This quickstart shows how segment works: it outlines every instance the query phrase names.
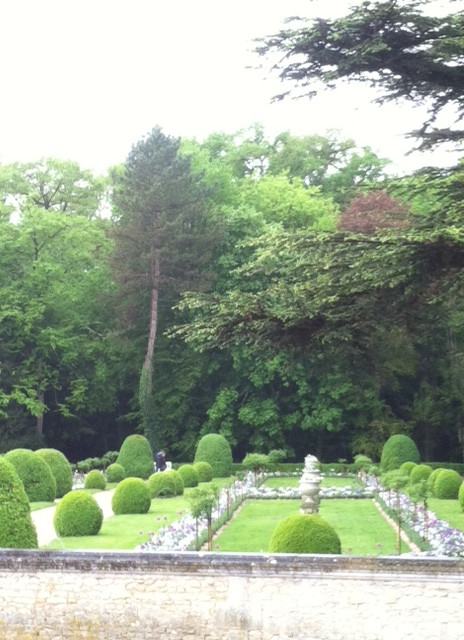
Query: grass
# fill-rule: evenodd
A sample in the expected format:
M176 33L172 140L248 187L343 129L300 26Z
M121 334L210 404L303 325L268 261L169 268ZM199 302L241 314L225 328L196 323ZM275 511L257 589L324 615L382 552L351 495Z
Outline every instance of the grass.
M396 555L396 532L383 518L371 500L349 499L321 500L319 515L326 520L336 529L342 544L342 553L347 554L370 556L377 555ZM267 552L272 534L278 522L288 516L299 512L299 500L250 500L215 540L213 546L215 550L222 552ZM409 547L402 543L402 551L410 551Z
M362 486L361 482L357 478L351 477L327 477L322 480L320 487L335 487L339 488L344 487L349 487L358 488ZM274 477L272 478L268 478L262 486L272 488L297 488L301 477Z
M430 498L428 502L429 509L434 512L437 518L446 522L452 527L459 530L464 531L464 514L461 510L458 500L454 499L449 500L433 498Z

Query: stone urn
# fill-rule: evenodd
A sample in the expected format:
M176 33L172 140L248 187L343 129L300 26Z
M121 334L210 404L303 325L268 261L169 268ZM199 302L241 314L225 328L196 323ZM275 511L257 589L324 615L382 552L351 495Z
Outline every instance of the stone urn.
M299 483L299 488L301 496L301 502L300 513L305 514L314 514L318 513L320 499L319 496L320 491L321 475L317 467L318 460L314 456L308 455L305 459L305 465L303 473Z

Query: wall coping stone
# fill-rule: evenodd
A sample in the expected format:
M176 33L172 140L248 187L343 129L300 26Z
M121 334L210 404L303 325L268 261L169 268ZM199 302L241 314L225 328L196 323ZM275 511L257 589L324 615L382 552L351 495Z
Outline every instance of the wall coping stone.
M377 576L381 579L424 581L436 578L446 582L462 582L464 578L464 558L383 556L365 557L358 556L289 554L192 552L170 552L148 553L128 551L55 551L0 549L0 572L40 572L55 571L78 572L139 572L173 574L213 575L218 572L232 576L281 576L290 575L294 578L320 578L373 579Z

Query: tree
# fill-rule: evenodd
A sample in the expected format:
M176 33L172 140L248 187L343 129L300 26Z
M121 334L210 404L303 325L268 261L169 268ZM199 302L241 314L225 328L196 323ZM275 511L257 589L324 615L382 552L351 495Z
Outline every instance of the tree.
M148 305L148 336L146 342L145 354L140 376L139 401L144 432L154 447L153 402L153 387L154 353L160 313L161 293L178 292L187 286L196 287L205 284L205 269L208 263L209 250L214 238L212 229L208 227L204 198L198 183L190 172L190 159L179 154L180 140L164 135L160 128L156 128L133 147L128 157L122 174L115 177L114 203L117 209L115 224L116 249L113 263L128 310L145 313ZM126 318L125 325L135 320Z
M77 165L48 160L35 165L10 165L0 169L1 197L6 204L0 223L2 250L0 258L0 296L2 381L0 395L5 423L2 428L5 441L29 430L30 417L35 417L35 431L40 441L44 428L44 417L47 412L67 419L75 417L76 411L107 409L114 401L114 390L108 382L114 353L109 337L112 327L108 301L113 289L106 263L111 244L105 235L105 223L96 216L100 190L83 171L80 182ZM46 177L50 174L51 183L46 183Z
M464 136L464 130L433 126L450 107L455 112L458 120L464 115L464 74L462 33L464 25L464 11L444 16L429 16L423 8L431 3L426 0L394 0L374 1L366 0L351 9L345 17L330 20L320 18L312 21L298 19L300 27L285 30L262 40L257 52L261 55L284 54L275 66L283 81L288 81L301 89L300 96L315 97L322 85L326 88L334 88L343 80L364 82L384 92L377 101L381 103L388 100L408 100L428 106L428 116L420 128L410 134L420 140L420 148L431 147L438 143L460 141ZM276 97L281 100L293 90L289 90Z

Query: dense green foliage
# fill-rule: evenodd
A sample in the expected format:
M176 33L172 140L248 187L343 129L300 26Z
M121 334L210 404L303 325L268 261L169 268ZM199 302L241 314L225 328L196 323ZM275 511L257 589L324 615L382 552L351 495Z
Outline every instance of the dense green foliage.
M412 471L417 465L417 463L411 461L407 461L402 464L399 469L401 473L410 476Z
M438 474L433 483L434 493L435 497L442 499L457 499L462 481L461 477L455 470L446 470L444 469Z
M189 464L181 465L177 471L181 477L184 485L184 487L196 487L199 483L199 476L194 466Z
M85 489L93 489L104 490L106 487L106 480L104 475L101 471L94 469L89 472L86 476L84 486Z
M56 482L50 467L42 458L41 456L30 450L26 449L16 449L8 452L5 457L14 467L23 485L30 502L54 502L56 495Z
M400 434L397 434L390 437L385 443L382 450L380 465L383 471L385 472L400 468L404 462L413 462L418 464L420 460L420 454L413 440L408 436Z
M55 479L56 485L56 498L61 498L72 489L73 479L71 466L69 462L62 452L55 449L38 449L35 453L41 457L49 466Z
M428 479L432 472L432 468L425 464L418 464L412 468L409 474L409 480L410 484L415 484Z
M278 524L273 533L269 546L269 552L272 553L341 554L341 542L334 528L319 516L313 515L304 515L298 514L290 516Z
M29 501L21 481L13 465L4 458L0 456L0 548L38 548L37 534L31 518Z
M151 503L151 494L150 489L147 483L141 479L136 477L128 477L121 481L117 486L113 495L112 502L112 509L115 514L148 513Z
M206 462L210 464L213 470L213 477L226 477L231 474L232 464L232 454L230 446L225 437L219 434L210 433L202 437L198 443L195 453L194 463L201 462Z
M458 499L460 507L462 512L464 512L464 483L461 483L458 494Z
M126 477L133 477L147 479L153 473L154 461L152 449L147 438L139 434L132 434L125 439L121 446L117 460L117 463L121 465L125 471Z
M152 498L161 497L171 497L177 494L176 488L177 490L175 479L171 472L158 472L153 474L148 478L147 482L150 492ZM182 487L183 489L183 482Z
M210 482L213 478L213 470L211 466L208 462L203 461L199 462L195 462L193 466L198 475L199 482Z
M99 533L103 522L103 513L97 502L93 496L84 490L75 490L65 495L56 507L53 522L57 535L62 537L95 535Z
M124 479L126 476L125 471L122 465L116 462L114 462L107 467L106 472L106 477L108 482L112 483L116 482L117 483Z

